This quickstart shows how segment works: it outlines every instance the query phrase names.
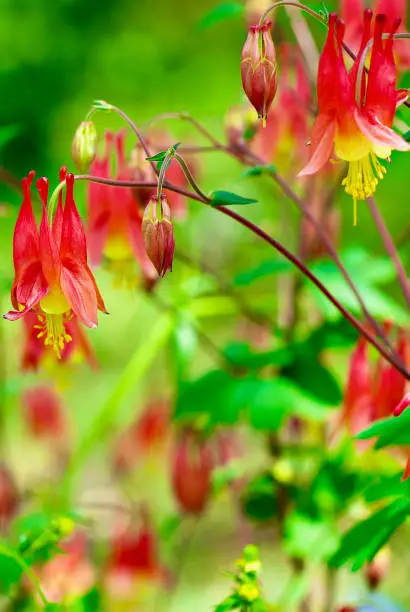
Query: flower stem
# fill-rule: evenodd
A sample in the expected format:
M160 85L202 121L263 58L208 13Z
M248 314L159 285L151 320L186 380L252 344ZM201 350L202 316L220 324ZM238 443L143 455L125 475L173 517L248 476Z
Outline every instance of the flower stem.
M180 155L176 153L175 158L180 165L189 183L194 190L199 196L205 200L208 198L201 190L197 184L195 180L184 159Z
M353 327L369 341L387 361L393 365L407 380L410 380L410 373L403 364L398 356L391 352L379 342L379 340L372 335L364 325L351 314L297 256L293 255L287 248L250 221L228 208L223 206L214 206L213 208L230 217L248 229L269 244L295 266L304 276L310 280L350 323ZM114 186L131 187L141 187L156 186L156 183L140 181L119 181L111 179L105 179L84 175L74 177L78 180L89 180ZM202 197L197 194L184 189L179 188L171 184L164 183L164 188L180 193L193 199L209 205L211 201L209 197Z
M410 307L410 284L404 267L397 249L383 218L383 217L374 197L369 197L367 200L368 205L376 226L383 241L386 251L394 264L403 295L408 306Z
M274 3L269 7L267 8L261 17L259 21L259 25L262 25L271 11L282 6L292 6L298 8L312 16L316 20L326 25L327 22L325 17L324 17L309 7L301 3L291 0L283 0Z
M55 208L59 194L64 187L65 187L66 182L64 179L54 190L49 200L48 205L48 216L50 224L51 224L54 216Z
M47 598L35 573L32 569L17 552L7 547L0 543L0 553L14 560L21 568L34 586L44 606L46 606L50 603Z

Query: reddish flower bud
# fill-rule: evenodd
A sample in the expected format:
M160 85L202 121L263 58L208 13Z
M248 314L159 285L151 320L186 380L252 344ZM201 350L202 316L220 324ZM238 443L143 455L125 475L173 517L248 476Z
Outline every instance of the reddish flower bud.
M275 50L271 35L271 30L272 22L266 21L261 25L254 25L249 28L248 36L242 51L241 73L243 88L248 98L262 120L263 124L265 124L268 112L275 96L277 88L276 67L276 57Z
M22 404L24 419L31 435L38 439L60 440L67 430L65 415L60 397L56 391L51 387L45 385L25 390L22 396Z
M96 154L97 136L97 132L93 122L91 121L85 121L80 124L75 133L72 145L72 158L78 168L81 172L86 172L94 159Z
M388 548L382 548L379 552L370 563L367 564L365 568L365 575L367 583L370 589L373 590L377 588L382 580L384 579L389 569L390 565L390 552Z
M0 465L0 529L7 525L16 513L19 505L19 493L9 470L4 465Z
M209 443L199 440L197 436L191 431L184 431L176 449L173 460L172 473L172 482L174 494L183 512L195 514L201 514L205 508L210 496L211 488L211 476L214 463L211 450Z
M156 196L152 196L150 201L144 212L142 227L143 238L146 251L150 259L160 276L163 278L168 270L172 271L172 265L175 245L173 225L171 217L171 212L164 193L161 198L160 212L161 218L158 218L157 211L158 200Z

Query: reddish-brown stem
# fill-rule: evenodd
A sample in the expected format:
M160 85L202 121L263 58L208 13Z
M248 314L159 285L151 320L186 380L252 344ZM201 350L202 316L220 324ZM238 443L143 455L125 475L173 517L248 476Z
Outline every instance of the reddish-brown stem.
M386 225L380 210L373 196L366 199L374 221L382 239L387 253L393 262L395 267L402 292L408 306L410 307L410 284L404 267L394 242Z
M397 356L391 353L348 311L344 307L328 290L325 286L307 267L299 258L291 253L287 248L250 221L228 208L223 206L218 206L213 208L230 217L251 231L273 247L294 265L303 275L309 279L351 324L360 333L378 350L380 354L400 372L406 379L410 380L410 374ZM112 179L108 179L86 175L77 175L75 180L87 180L109 185L113 186L132 187L134 188L152 186L156 187L156 182L132 181L119 181ZM180 193L190 198L209 205L211 202L210 198L204 198L196 194L168 183L164 183L164 188Z

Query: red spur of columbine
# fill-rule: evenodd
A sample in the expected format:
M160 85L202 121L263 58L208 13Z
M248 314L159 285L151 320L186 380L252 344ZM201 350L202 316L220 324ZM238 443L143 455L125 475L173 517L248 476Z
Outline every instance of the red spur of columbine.
M53 347L59 357L71 338L65 326L74 314L86 327L95 328L98 322L97 311L106 312L105 306L92 273L87 263L87 250L84 228L73 198L74 176L68 172L66 176L66 195L64 208L60 194L55 215L52 223L48 217L47 205L48 195L48 180L44 177L39 179L36 184L42 203L41 227L37 228L32 206L30 190L34 174L33 170L23 181L23 201L15 228L13 242L13 256L15 271L15 276L11 292L12 309L3 318L13 321L25 316L34 309L38 318L38 337L44 340L45 345ZM60 179L64 178L66 169L61 169Z
M319 113L312 132L309 162L298 175L301 176L310 175L319 171L334 153L335 157L349 163L347 177L342 181L346 191L355 200L364 200L375 192L379 180L383 178L386 169L377 158L388 159L392 149L403 151L410 150L410 144L391 129L396 107L408 97L408 90L396 90L397 72L393 52L393 35L401 22L397 19L388 33L390 35L386 41L382 40L386 22L386 15L377 15L375 21L372 52L368 76L364 73L360 87L356 88L360 60L371 36L372 11L367 8L364 12L364 27L361 45L357 58L349 73L344 63L342 46L345 28L343 21L337 18L336 14L330 14L328 35L319 63L317 86ZM356 89L359 90L359 100L356 99Z
M242 50L241 73L243 88L249 100L256 110L259 116L262 120L262 124L265 125L268 112L275 96L277 88L276 65L276 55L271 33L272 21L266 21L262 24L250 26L247 39Z

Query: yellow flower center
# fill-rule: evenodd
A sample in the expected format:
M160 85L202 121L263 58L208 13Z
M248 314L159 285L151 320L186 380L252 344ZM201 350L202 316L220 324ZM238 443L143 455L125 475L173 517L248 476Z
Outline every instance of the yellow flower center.
M123 288L128 289L134 289L138 286L135 262L133 259L124 259L122 260L109 260L107 263L107 269L112 275L113 280L112 284L115 289L119 289Z
M131 247L128 240L124 235L114 234L108 237L104 251L104 255L109 259L114 261L125 260L132 258L133 254Z
M377 184L384 176L386 169L378 160L373 152L358 160L349 162L347 177L341 182L345 187L345 191L356 200L364 200L375 192Z
M40 301L40 307L42 312L38 315L39 324L34 327L39 330L37 338L44 338L44 344L53 348L58 358L61 359L61 352L64 348L65 344L72 340L71 336L66 332L65 323L71 317L70 306L64 294L59 287L52 287L47 296Z

